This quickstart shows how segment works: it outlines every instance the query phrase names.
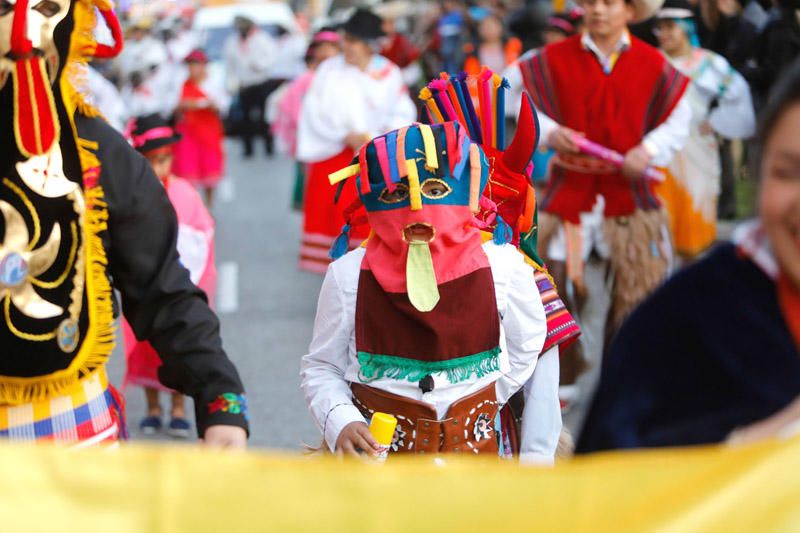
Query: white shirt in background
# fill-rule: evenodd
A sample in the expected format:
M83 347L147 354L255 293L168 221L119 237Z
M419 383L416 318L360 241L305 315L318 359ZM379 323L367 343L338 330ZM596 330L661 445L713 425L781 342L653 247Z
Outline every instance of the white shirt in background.
M340 54L325 61L318 67L313 81L304 99L298 127L298 140L297 159L304 162L318 162L332 157L344 149L346 135L353 133L362 133L373 137L410 124L416 120L417 110L409 95L400 68L383 56L374 55L365 71L347 63Z
M128 109L117 87L96 70L89 65L87 68L87 90L88 88L87 100L90 104L97 108L110 125L115 129L120 132L124 130L128 117Z
M302 34L289 32L280 37L276 43L278 52L277 57L271 68L270 77L276 79L293 80L306 70L306 66L304 61L304 57L308 44L306 39Z
M243 41L237 33L229 37L224 46L224 55L227 77L240 88L258 85L270 79L272 67L278 58L278 49L274 39L261 29L255 28Z

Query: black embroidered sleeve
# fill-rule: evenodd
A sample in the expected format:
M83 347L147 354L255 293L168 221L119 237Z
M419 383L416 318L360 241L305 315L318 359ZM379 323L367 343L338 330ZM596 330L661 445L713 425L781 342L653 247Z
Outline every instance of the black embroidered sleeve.
M105 240L113 286L121 292L123 312L138 339L149 341L162 358L163 364L159 370L159 380L166 385L194 398L198 432L202 436L209 426L222 424L239 426L249 431L242 384L236 369L223 350L218 319L209 307L204 293L191 282L188 271L180 264L176 247L178 228L176 215L163 187L143 157L129 147L122 137L100 120L81 118L78 123L81 135L99 143L98 156L102 163L101 181L108 204L109 218Z

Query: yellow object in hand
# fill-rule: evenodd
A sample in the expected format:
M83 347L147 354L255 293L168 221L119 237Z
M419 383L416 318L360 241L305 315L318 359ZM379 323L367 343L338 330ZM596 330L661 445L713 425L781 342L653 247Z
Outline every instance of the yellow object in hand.
M381 447L377 454L377 460L381 461L385 461L391 446L394 436L397 424L397 420L393 415L379 412L375 412L372 417L369 428L370 432Z

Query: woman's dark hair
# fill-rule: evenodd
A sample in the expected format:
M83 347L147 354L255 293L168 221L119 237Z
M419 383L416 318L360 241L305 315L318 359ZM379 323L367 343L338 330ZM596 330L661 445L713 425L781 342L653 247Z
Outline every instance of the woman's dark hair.
M800 103L800 58L789 66L772 89L769 95L766 106L762 110L757 135L757 143L763 147L766 143L779 120L786 110L793 105Z

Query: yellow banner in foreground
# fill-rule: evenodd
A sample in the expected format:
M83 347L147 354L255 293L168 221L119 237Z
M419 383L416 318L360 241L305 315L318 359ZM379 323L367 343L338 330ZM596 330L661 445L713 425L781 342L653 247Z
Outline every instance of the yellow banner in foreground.
M528 468L494 460L447 459L444 465L434 465L430 459L390 457L385 466L333 459L261 454L224 454L196 448L128 446L116 451L73 451L42 447L0 446L0 531L140 532L145 531L377 531L626 531L630 530L693 531L800 531L800 439L738 449L704 448L604 454L563 463L552 469Z

